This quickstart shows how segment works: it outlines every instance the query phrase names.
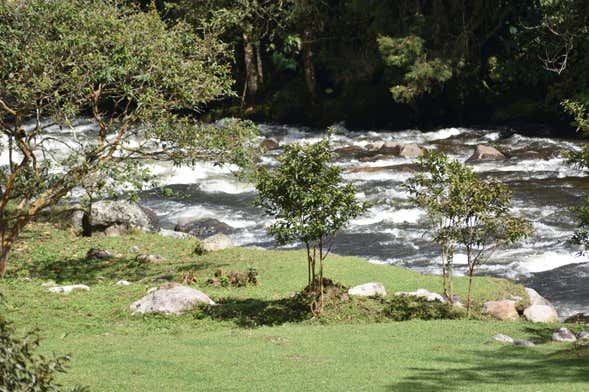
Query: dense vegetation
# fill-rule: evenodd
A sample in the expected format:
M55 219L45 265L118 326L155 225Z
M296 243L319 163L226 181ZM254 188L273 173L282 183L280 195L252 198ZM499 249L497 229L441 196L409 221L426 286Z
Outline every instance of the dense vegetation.
M290 0L261 1L247 0L172 0L158 3L163 18L188 20L196 29L218 30L234 53L233 73L241 98L227 101L223 107L225 113L231 109L259 119L324 124L345 120L349 126L376 127L380 126L405 127L412 125L432 126L448 123L531 123L565 123L569 121L560 108L560 102L567 98L586 102L589 84L588 33L589 2L582 0L562 0L508 1L500 0L450 1Z

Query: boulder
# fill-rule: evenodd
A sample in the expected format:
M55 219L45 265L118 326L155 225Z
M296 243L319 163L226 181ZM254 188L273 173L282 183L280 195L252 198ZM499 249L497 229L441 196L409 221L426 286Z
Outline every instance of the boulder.
M90 287L86 285L81 284L77 284L75 285L59 286L48 288L47 291L53 293L59 293L68 294L74 291L89 291Z
M423 298L427 300L428 301L437 301L445 303L446 299L441 295L437 293L431 292L425 289L419 289L413 292L397 292L396 291L395 296L411 296Z
M157 313L168 314L180 314L187 310L191 309L198 304L203 304L214 305L215 303L204 293L198 290L185 286L174 284L165 284L153 290L150 290L147 295L130 305L133 314Z
M514 339L509 336L502 334L498 334L492 337L496 341L503 343L513 344L514 343Z
M585 313L581 312L569 317L565 320L565 323L572 323L589 324L589 312Z
M279 141L275 138L274 137L270 137L263 140L260 145L261 148L266 151L278 149L280 145Z
M166 259L162 256L158 254L141 254L136 257L136 261L140 263L150 263L157 264L165 260Z
M543 297L535 290L531 288L525 287L525 290L528 295L529 299L530 305L545 305L553 307L553 305L547 300Z
M578 336L576 336L578 340L589 340L589 330L584 330L586 331L581 331L581 332L576 335Z
M402 144L394 142L388 141L383 143L379 150L379 153L384 154L391 155L397 155L400 153L401 149L401 145Z
M379 282L372 282L363 284L352 287L348 291L348 295L353 296L362 296L366 297L373 296L386 296L387 294L386 290L383 284Z
M140 250L141 249L137 246L132 246L128 249L129 253L138 253Z
M398 154L400 157L409 158L415 158L423 156L425 154L425 150L419 147L417 144L411 143L412 144L408 144L401 146L401 147Z
M531 341L527 340L514 340L513 345L513 346L522 347L534 347L535 345L535 343Z
M208 252L218 251L221 250L233 247L232 240L227 236L223 234L217 234L203 240L202 242L204 250Z
M102 235L111 236L124 235L133 229L137 229L148 232L157 232L159 228L158 218L154 212L135 203L127 201L100 201L93 204L91 214L85 214L83 219L84 231L84 235Z
M573 342L577 340L574 334L567 328L561 327L563 328L560 328L552 334L552 340L558 342Z
M496 319L504 321L513 321L517 320L519 316L516 307L516 302L511 300L501 300L497 301L489 301L483 304L483 308L482 313L493 317Z
M188 221L181 221L175 226L174 230L180 232L186 233L201 238L205 238L217 234L228 234L234 231L232 227L214 218L207 218L205 219L200 219Z
M525 318L529 321L536 323L550 323L559 321L558 315L556 312L554 307L547 305L532 305L525 309L523 313Z
M484 145L477 145L473 154L467 161L468 162L478 161L485 160L502 160L506 159L505 155L496 149L492 147Z
M86 260L106 260L112 258L112 255L110 251L102 249L95 248L91 248L87 253L86 256Z

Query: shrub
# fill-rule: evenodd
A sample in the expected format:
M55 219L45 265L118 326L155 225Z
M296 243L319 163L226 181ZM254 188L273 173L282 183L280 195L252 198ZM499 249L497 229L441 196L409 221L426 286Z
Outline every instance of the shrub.
M408 296L396 296L387 301L384 312L387 317L395 321L404 321L414 319L430 320L437 319L456 319L462 317L463 312L457 309L450 304L437 301L428 301L423 298Z

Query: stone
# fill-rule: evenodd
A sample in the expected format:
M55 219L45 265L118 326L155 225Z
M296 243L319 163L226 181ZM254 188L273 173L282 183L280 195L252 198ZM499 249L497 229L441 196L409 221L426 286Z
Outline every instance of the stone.
M497 301L489 301L483 304L483 308L482 313L491 316L496 319L504 321L513 321L517 320L519 316L516 307L516 302L511 300L501 300Z
M56 286L56 283L53 281L49 281L47 282L43 283L42 282L41 287L51 287Z
M137 246L133 246L128 249L129 253L138 253L140 250L141 249Z
M514 346L523 347L534 347L535 345L535 343L531 341L527 340L514 340L513 344Z
M203 249L207 252L212 252L221 250L233 247L233 243L231 239L227 236L223 234L217 234L203 240L202 245Z
M525 287L525 290L528 295L529 299L530 305L543 305L552 306L552 304L538 293L537 291L531 288Z
M420 147L417 144L411 143L401 146L399 151L398 154L400 157L409 158L415 158L423 156L425 154L425 150Z
M263 150L268 151L277 149L280 147L280 143L277 139L273 137L270 137L265 139L261 142L260 146Z
M205 238L217 234L231 234L234 230L232 227L216 219L210 218L182 221L177 224L174 229L176 231L186 233L201 238Z
M487 160L504 160L506 159L505 155L493 147L488 146L484 145L477 145L473 154L467 161L468 162Z
M525 318L529 321L536 323L551 323L559 321L558 315L553 307L548 305L532 305L524 310L523 314Z
M375 142L367 145L365 147L366 150L372 152L379 152L384 145L384 142Z
M385 141L379 150L379 153L383 154L392 155L398 155L401 150L401 145L398 143L389 141Z
M128 286L132 284L129 281L125 280L120 280L116 282L116 285L123 286Z
M68 294L74 291L89 291L90 287L86 285L81 284L77 284L75 285L59 286L48 288L47 291L53 293L59 293Z
M216 305L205 293L190 287L174 284L165 284L159 287L149 291L147 295L130 305L133 314L157 313L168 314L180 314L195 307L198 304Z
M195 239L196 237L190 234L176 231L167 229L160 229L159 233L157 233L161 236L182 240L189 239Z
M136 261L142 263L151 263L156 264L161 262L165 260L166 259L162 256L158 254L141 254L136 257Z
M560 328L552 334L552 340L558 342L574 342L577 340L575 336L568 328L563 327L561 328Z
M112 254L110 251L102 249L95 248L91 248L87 253L86 256L86 260L106 260L112 258Z
M341 156L348 156L361 155L366 154L367 150L361 146L355 145L349 145L347 146L341 147L334 150L334 152Z
M586 331L582 331L576 335L577 339L580 340L589 340L589 330L584 330Z
M416 165L412 164L402 164L398 165L376 166L360 167L352 168L347 171L351 173L374 172L386 171L388 170L400 172L404 172L411 173L416 171L417 169Z
M135 203L127 201L105 201L100 201L93 204L90 216L86 213L84 216L84 235L98 235L115 236L127 234L131 230L139 230L147 232L155 232L159 231L159 222L157 216L154 212Z
M379 282L371 282L359 285L353 287L348 290L348 295L353 296L361 296L365 297L374 296L386 296L387 294L386 290L383 284Z
M565 323L574 323L589 324L589 312L585 313L581 312L569 317L565 320Z
M396 291L395 296L411 296L423 298L427 300L428 301L438 301L444 303L446 302L446 299L441 295L437 293L431 292L425 289L419 289L413 292L397 292Z
M514 339L509 336L502 334L498 334L492 337L496 341L503 343L513 344L514 343Z

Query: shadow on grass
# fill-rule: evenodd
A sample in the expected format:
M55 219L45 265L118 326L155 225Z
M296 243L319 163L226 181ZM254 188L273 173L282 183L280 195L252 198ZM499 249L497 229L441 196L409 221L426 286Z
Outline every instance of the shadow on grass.
M247 299L225 298L217 302L217 305L201 308L200 316L209 318L220 321L230 321L243 328L252 328L262 326L273 326L293 322L300 322L311 318L312 314L309 306L295 298L288 298L276 300Z
M58 283L68 282L89 283L94 283L101 280L116 280L123 279L131 281L149 280L173 280L180 277L183 272L196 272L210 268L213 264L207 263L162 263L156 264L139 262L134 259L116 258L105 260L88 260L84 258L74 258L58 260L47 260L26 267L31 277L42 279L50 279Z
M575 347L571 346L550 354L531 348L509 346L501 348L495 351L477 351L467 353L468 362L459 360L455 357L440 357L435 360L446 365L444 369L422 368L411 368L412 375L406 378L402 382L389 386L389 391L443 391L466 390L470 391L487 390L489 385L502 386L534 386L542 384L551 384L553 389L557 384L565 384L558 390L565 390L569 388L568 384L579 383L589 383L589 373L586 369L589 365L589 347Z

